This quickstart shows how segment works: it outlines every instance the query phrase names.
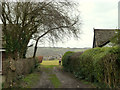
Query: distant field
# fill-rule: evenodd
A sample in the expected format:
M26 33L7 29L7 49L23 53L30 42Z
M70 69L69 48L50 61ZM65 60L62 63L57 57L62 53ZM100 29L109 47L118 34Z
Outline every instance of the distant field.
M70 51L79 52L84 51L90 48L58 48L44 47L38 47L37 51L36 56L41 56L45 57L52 56L57 57L61 55L64 55L65 52ZM34 52L32 51L34 51L34 47L30 47L29 49L28 47L27 53L27 57L31 57L32 56Z
M43 60L41 64L42 65L59 65L59 60L50 60L52 61L47 60L45 61Z

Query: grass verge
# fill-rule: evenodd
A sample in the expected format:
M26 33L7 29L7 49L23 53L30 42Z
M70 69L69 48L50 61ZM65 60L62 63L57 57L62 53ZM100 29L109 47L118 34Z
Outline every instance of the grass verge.
M61 84L61 83L55 74L50 74L49 76L50 78L49 79L52 83L54 87L54 88L58 88Z
M38 82L40 75L36 73L33 73L26 76L26 77L22 79L23 84L22 87L23 88L30 88Z

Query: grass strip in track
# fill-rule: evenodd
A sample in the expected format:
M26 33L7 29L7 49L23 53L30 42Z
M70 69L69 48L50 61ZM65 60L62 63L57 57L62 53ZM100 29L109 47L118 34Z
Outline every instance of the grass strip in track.
M61 83L55 74L50 74L49 76L50 78L49 79L52 83L55 88L60 88L58 87L62 84Z

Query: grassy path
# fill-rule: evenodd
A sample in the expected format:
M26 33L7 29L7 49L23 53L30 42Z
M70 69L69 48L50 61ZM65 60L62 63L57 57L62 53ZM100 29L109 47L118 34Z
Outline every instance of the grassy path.
M48 66L44 66L42 64L40 68L41 74L38 84L37 84L33 87L38 88L58 88L61 84L61 83L57 77L56 74L55 75L52 71L53 67L57 67L55 66L50 66L52 65Z
M28 78L26 77L24 80L24 81L27 80L29 81L25 81L28 83L29 87L34 88L93 88L93 86L89 84L86 84L76 79L72 74L65 72L62 70L62 66L57 65L59 64L58 61L54 60L56 61L43 61L43 63L41 63L40 67L37 73L35 73ZM31 80L32 79L34 80Z

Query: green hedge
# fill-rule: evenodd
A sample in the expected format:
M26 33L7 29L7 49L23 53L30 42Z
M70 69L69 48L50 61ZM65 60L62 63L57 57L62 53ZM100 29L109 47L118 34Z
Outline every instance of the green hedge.
M70 60L70 56L75 52L69 51L65 53L62 58L62 66L63 66L65 71L67 71L71 72L71 68L70 65L71 67Z
M80 79L84 79L91 82L95 82L99 83L108 87L116 87L120 86L120 57L118 56L120 51L118 47L105 47L101 48L95 48L87 50L82 54L78 54L78 56L75 56L76 53L73 53L73 52L69 54L68 52L64 54L63 59L63 67L68 71L72 71L76 77Z

